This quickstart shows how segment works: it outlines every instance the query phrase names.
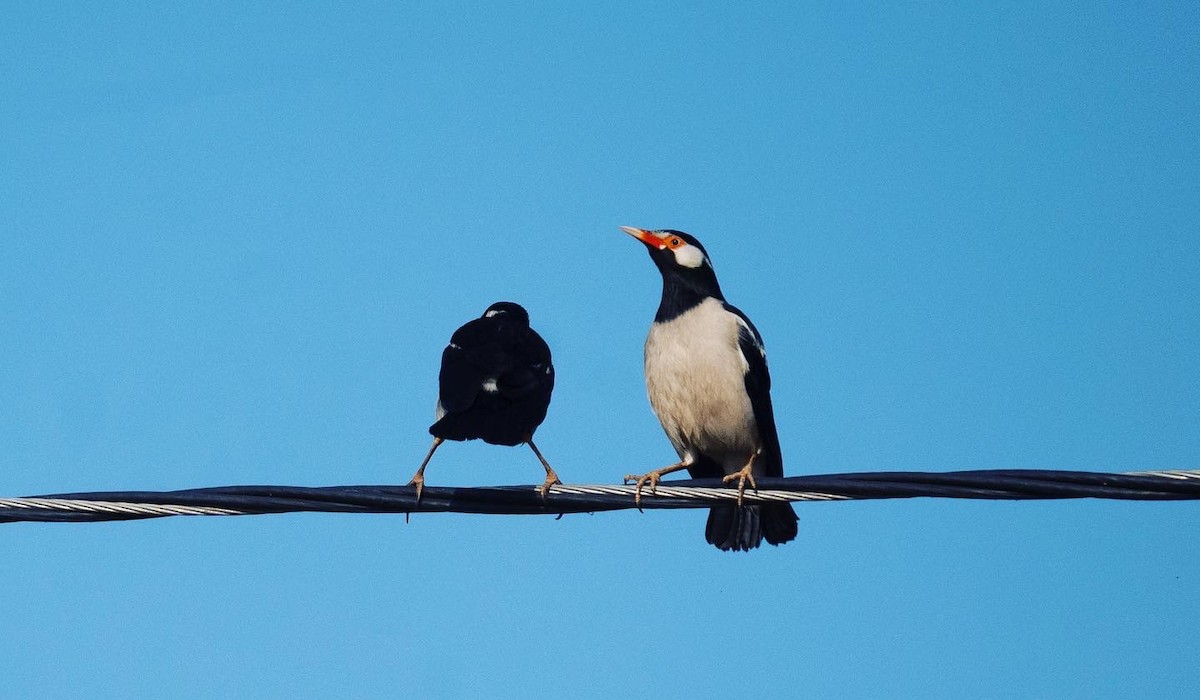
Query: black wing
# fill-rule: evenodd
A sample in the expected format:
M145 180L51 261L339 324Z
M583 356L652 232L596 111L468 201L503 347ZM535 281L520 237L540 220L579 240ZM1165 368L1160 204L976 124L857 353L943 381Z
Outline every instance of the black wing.
M725 303L723 308L739 317L739 348L748 365L744 380L762 443L761 453L759 459L763 466L765 475L771 477L783 477L782 456L770 396L770 378L766 360L765 349L758 331L747 317L738 309Z
M544 394L547 403L554 384L554 372L549 347L533 329L523 328L518 331L508 344L506 349L510 359L505 370L500 374L498 383L500 391L506 396L514 400L531 398L535 395Z
M496 376L503 368L503 354L496 341L496 324L486 318L472 320L458 329L443 352L439 380L439 398L444 409L449 413L465 411L473 404L486 379Z

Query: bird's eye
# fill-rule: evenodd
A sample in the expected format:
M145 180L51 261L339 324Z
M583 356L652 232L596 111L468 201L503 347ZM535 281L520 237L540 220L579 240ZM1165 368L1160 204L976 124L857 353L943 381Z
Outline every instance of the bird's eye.
M683 241L679 238L671 238L668 243L669 248L674 249L679 247L683 245Z

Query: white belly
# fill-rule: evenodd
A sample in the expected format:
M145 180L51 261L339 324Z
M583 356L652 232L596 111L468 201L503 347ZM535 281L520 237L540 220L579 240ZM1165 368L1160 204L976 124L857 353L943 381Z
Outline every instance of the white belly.
M650 404L682 460L704 454L722 464L727 473L740 469L761 446L751 404L745 390L744 377L747 365L738 345L738 324L735 316L725 311L720 301L709 299L697 307L664 324L653 326L645 344L645 371Z

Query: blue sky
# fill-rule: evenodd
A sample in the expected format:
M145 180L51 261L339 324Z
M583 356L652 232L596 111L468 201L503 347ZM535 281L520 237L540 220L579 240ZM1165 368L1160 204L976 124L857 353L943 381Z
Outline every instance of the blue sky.
M618 225L687 229L706 243L728 297L752 317L766 340L788 473L1026 467L1114 471L1200 468L1200 11L1194 3L921 7L828 4L359 4L40 4L9 8L0 24L0 495L248 484L382 484L406 482L427 449L441 348L455 328L501 298L522 302L554 351L559 385L537 441L566 482L605 483L675 458L644 397L640 350L660 293L654 265ZM704 545L702 511L550 517L288 515L79 525L12 524L0 527L4 690L13 697L493 697L732 696L1062 698L1184 697L1194 691L1200 548L1194 503L962 502L923 500L799 505L801 538L786 546L733 556ZM538 484L543 472L529 452L467 443L443 447L426 474L430 485Z

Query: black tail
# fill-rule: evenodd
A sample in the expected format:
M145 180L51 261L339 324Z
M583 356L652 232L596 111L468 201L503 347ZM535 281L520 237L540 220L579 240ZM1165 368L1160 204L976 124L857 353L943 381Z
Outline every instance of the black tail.
M769 544L779 545L794 539L798 535L797 516L789 503L758 506L726 506L711 508L706 527L706 540L723 551L748 551L759 546L764 536Z

